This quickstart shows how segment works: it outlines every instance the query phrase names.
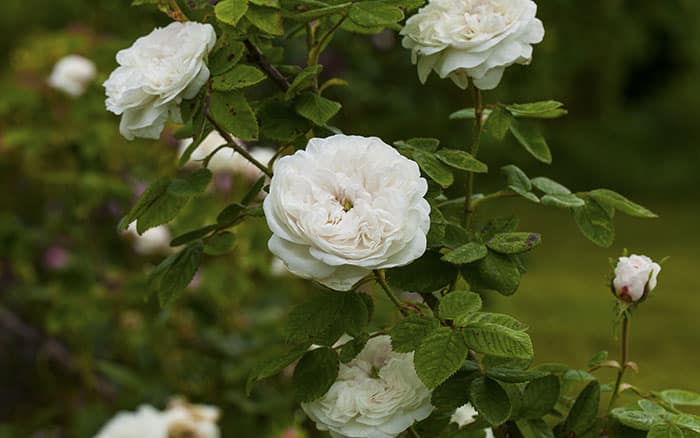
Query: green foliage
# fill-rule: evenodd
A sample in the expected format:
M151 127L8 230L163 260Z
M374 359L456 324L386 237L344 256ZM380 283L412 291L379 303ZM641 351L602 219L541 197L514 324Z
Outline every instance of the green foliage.
M249 87L259 83L265 79L266 75L256 67L244 64L238 64L224 74L214 77L212 84L212 88L217 91L229 91Z
M414 362L417 374L423 382L428 388L435 388L446 380L456 372L461 366L467 356L468 350L467 346L461 333L446 327L441 327L426 336L415 351Z
M369 320L369 311L366 303L359 293L327 291L318 294L310 300L294 308L289 316L285 330L289 342L302 342L307 341L322 345L331 346L345 333L356 336L364 332Z
M600 384L596 381L589 382L578 396L567 417L563 425L565 435L573 434L580 437L595 427L598 408L600 401Z
M459 265L471 263L482 259L487 256L488 250L486 246L477 242L470 242L454 249L443 256L442 260L446 261L453 264Z
M487 165L473 157L472 155L464 151L451 149L442 149L436 153L436 157L441 161L451 167L461 170L478 173L485 173L489 171Z
M243 140L257 140L259 133L259 129L257 120L253 111L245 97L240 91L231 91L229 92L215 92L211 94L210 100L209 113L211 117L219 123L224 130Z
M431 251L427 251L423 256L406 266L392 269L387 272L387 279L389 283L402 290L413 291L420 293L428 293L442 288L451 284L457 277L458 271L452 264L442 261L440 253ZM430 272L429 276L423 273Z
M182 251L167 258L157 266L150 276L150 280L153 290L157 291L158 297L161 307L167 306L191 281L199 267L204 246L201 242L196 242L185 247Z
M594 200L587 200L584 206L571 209L575 221L579 229L584 236L592 242L599 246L606 248L611 246L614 240L615 232L613 220L615 210L607 209Z
M216 4L215 10L216 18L223 23L233 26L237 25L241 18L245 15L249 8L249 4L248 0L222 0Z
M338 354L332 349L323 347L306 352L294 369L293 384L296 398L302 402L309 402L321 397L326 393L337 377L339 365L339 361Z
M531 359L534 354L532 343L528 335L524 332L493 323L478 323L464 328L463 333L466 344L472 349L478 352L498 357L522 359Z
M424 338L439 328L440 324L436 318L416 315L410 315L397 323L392 329L390 333L391 338L392 350L399 352L405 353L413 351L420 345Z
M537 246L541 243L541 237L538 233L516 232L512 232L510 233L501 233L497 234L486 242L487 248L502 254L519 254L530 250Z
M451 320L459 320L467 318L481 309L482 305L481 297L475 293L467 291L453 291L441 298L439 304L438 309L440 318Z
M560 385L559 380L556 376L550 375L531 380L525 387L523 391L523 407L519 414L524 418L531 419L540 418L551 412L559 400L560 394Z
M294 109L298 114L318 125L323 126L343 107L338 103L330 100L313 93L304 93L297 98L294 105Z
M477 411L491 424L498 425L506 421L509 417L512 409L510 400L507 393L498 382L487 377L480 377L471 382L469 389L470 401Z

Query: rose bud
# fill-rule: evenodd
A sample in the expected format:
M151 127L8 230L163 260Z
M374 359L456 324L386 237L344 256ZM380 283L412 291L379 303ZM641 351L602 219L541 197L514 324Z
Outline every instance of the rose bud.
M637 302L641 300L656 287L658 274L662 268L658 264L652 261L649 257L641 255L632 255L628 257L620 257L614 272L614 278L612 282L613 293L619 298L624 301L631 302Z

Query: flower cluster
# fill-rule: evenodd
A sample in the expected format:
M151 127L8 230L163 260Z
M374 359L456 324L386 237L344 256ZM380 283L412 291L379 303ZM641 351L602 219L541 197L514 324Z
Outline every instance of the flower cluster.
M426 251L426 234L430 226L428 202L423 198L427 191L427 182L421 176L416 163L402 156L393 148L375 137L336 135L324 139L316 138L310 140L305 150L275 161L269 194L263 203L267 222L273 233L268 245L271 252L284 261L291 272L302 277L315 279L334 290L350 290L356 282L373 270L405 265L421 256Z
M467 88L469 77L477 88L487 90L495 88L499 83L506 67L515 64L527 64L531 61L533 49L532 45L541 42L544 36L544 29L541 21L535 17L538 6L531 0L431 0L418 13L408 19L401 33L404 37L402 42L404 47L412 50L412 63L417 63L419 79L424 83L433 69L441 78L449 77L460 88Z
M303 403L302 407L309 417L316 422L318 430L328 430L333 437L393 438L397 436L417 421L427 418L433 410L430 400L432 395L416 374L413 364L413 353L397 353L392 351L390 336L378 336L369 340L363 350L349 363L340 365L337 380L323 397L310 403Z
M195 97L210 75L204 60L216 42L216 33L211 25L192 22L174 22L163 28L157 28L148 35L137 39L132 46L117 53L117 61L120 66L113 71L104 85L107 95L106 106L109 111L121 116L120 133L130 141L136 137L149 138L158 138L168 118L181 123L180 106L181 100Z
M180 399L175 399L165 411L160 411L149 405L140 406L136 412L120 412L107 423L98 433L95 438L161 438L180 437L203 438L216 438L220 436L217 423L219 416L219 411L216 407L204 405L192 405Z

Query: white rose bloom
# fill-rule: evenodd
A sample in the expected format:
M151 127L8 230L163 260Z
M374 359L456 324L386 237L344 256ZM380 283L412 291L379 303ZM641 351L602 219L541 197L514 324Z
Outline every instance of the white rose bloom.
M338 378L323 397L315 401L302 404L302 408L316 424L319 430L328 430L333 437L391 438L397 436L417 421L427 418L433 409L430 402L431 392L420 380L415 371L413 363L413 353L396 353L391 350L390 336L379 336L369 340L366 346L358 356L347 364L340 363Z
M404 37L401 44L412 51L412 62L417 64L419 78L424 84L432 69L442 78L449 77L459 87L465 89L468 85L468 78L472 78L476 87L485 90L494 89L499 83L506 67L515 64L529 64L532 58L532 45L541 42L544 36L543 22L536 18L537 5L532 0L431 0L419 12L408 19L401 33Z
M166 225L161 225L147 230L141 235L138 234L136 227L136 222L132 222L124 233L134 240L132 244L135 252L139 254L145 255L166 254L172 251L170 244L172 238L169 229Z
M131 47L118 52L116 57L119 67L113 71L107 81L103 84L106 90L106 106L109 111L122 116L120 127L121 134L130 141L136 137L158 139L169 116L174 122L181 122L180 107L181 100L195 97L210 75L204 60L216 42L215 31L211 25L192 22L174 22L163 28L157 28L148 35L137 39Z
M168 424L161 412L150 406L145 405L139 407L136 412L120 412L107 423L97 434L95 438L167 438L168 434Z
M613 282L613 287L617 296L627 301L637 302L656 287L657 281L657 277L661 269L659 265L646 256L642 255L632 255L629 257L619 257L617 266L614 271L615 275Z
M48 79L49 86L62 91L74 97L77 97L83 94L90 83L95 77L97 72L95 64L87 58L77 55L68 55L59 60L54 66L51 74Z
M305 278L312 278L333 289L350 290L354 284L373 270L406 265L421 256L426 251L426 237L430 224L430 206L423 197L427 191L427 182L421 176L416 163L400 155L396 150L375 137L335 135L324 139L316 138L310 140L306 149L276 161L268 195L263 204L267 222L273 233L268 245L272 253L284 261L291 272Z
M219 416L219 409L213 406L201 405L191 405L182 401L175 401L164 414L164 418L167 424L169 436L174 437L213 438L219 438L220 434L217 423Z
M456 409L451 418L450 422L457 424L460 429L472 423L476 420L478 413L470 403L468 403ZM488 428L484 430L486 438L493 438L494 436L492 428Z
M241 155L237 153L231 148L223 148L214 155L209 162L208 168L214 172L230 172L242 175L248 179L255 180L264 174L261 171ZM228 142L216 131L212 131L191 154L189 162L201 161L217 149L216 148ZM254 158L266 166L276 153L273 149L265 147L257 147L248 151ZM180 155L182 155L193 140L190 138L180 141L179 145Z

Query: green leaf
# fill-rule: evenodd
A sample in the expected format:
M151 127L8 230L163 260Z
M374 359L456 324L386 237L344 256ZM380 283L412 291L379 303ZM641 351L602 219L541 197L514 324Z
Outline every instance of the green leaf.
M308 341L322 345L332 345L345 333L356 336L364 332L369 321L369 312L366 304L360 293L348 292L342 292L326 291L317 295L311 299L295 307L290 313L285 330L288 340L292 342L299 342Z
M235 220L240 217L246 208L245 206L237 203L235 203L227 206L218 214L217 219L217 224L224 226L232 225Z
M458 272L456 268L449 263L442 261L440 253L432 251L427 251L424 255L410 264L405 266L391 269L387 271L387 279L390 284L400 289L410 291L421 293L428 293L442 288L451 284L457 278ZM425 275L426 272L430 272L430 275Z
M172 247L176 247L190 242L204 236L208 234L213 230L217 228L217 225L210 225L182 234L178 236L171 240L170 245Z
M470 401L479 414L484 417L489 424L495 425L499 425L505 422L511 416L511 403L507 393L498 382L487 377L480 377L472 381L469 389Z
M684 436L683 432L676 426L672 424L657 424L652 427L647 434L647 438L683 438Z
M240 60L247 50L242 42L234 40L229 33L225 33L219 37L215 46L208 58L208 66L212 77L220 75L234 67Z
M440 144L440 140L433 138L410 138L412 139L396 141L394 144L398 147L408 147L417 149L422 150L426 152L436 152Z
M377 1L365 1L363 2L353 3L349 11L349 18L358 25L366 27L384 26L392 24L402 20L404 15L400 8Z
M469 397L468 390L469 386L474 379L476 373L459 371L451 377L433 391L431 395L431 404L435 407L438 414L446 414L451 416L456 409L469 402Z
M313 86L314 82L323 69L323 65L313 65L305 68L297 74L285 93L285 100L289 100L301 92Z
M243 140L257 140L259 132L258 124L254 113L243 94L238 91L233 91L229 92L215 92L211 95L209 111L211 117L219 123L224 130Z
M422 382L429 388L435 388L455 373L461 366L467 356L468 350L463 338L460 332L452 330L447 327L441 327L427 336L415 351L414 360L416 371Z
M681 414L676 416L672 418L673 423L679 426L684 428L684 431L689 430L700 434L700 417L694 415L688 414ZM695 436L694 434L690 436Z
M442 297L439 303L439 314L442 319L454 320L477 312L481 309L482 305L481 297L476 293L465 291L453 291Z
M483 244L476 242L470 242L457 248L442 256L442 260L446 261L455 265L459 265L471 263L481 259L487 256L488 252L487 248Z
M581 392L577 398L566 419L564 425L564 431L566 435L580 436L595 426L600 400L600 384L594 380L589 383Z
M255 5L251 5L246 14L246 18L257 28L271 35L275 35L280 36L284 34L284 30L281 12L273 8L263 7Z
M217 234L205 240L204 252L208 255L220 255L228 253L232 250L235 244L235 235L230 232L226 231Z
M305 118L320 126L324 125L341 109L342 105L338 103L310 92L300 95L296 100L294 106L296 112Z
M205 192L213 176L211 171L205 168L200 168L185 178L174 179L169 185L167 190L169 194L182 197L189 197L199 195Z
M442 149L436 153L436 157L441 161L451 167L469 172L482 173L488 172L488 168L487 165L473 157L472 155L464 151L451 149Z
M540 419L530 419L528 420L520 420L516 421L516 425L523 436L523 438L555 438L551 428L547 424L544 420Z
M530 250L537 246L541 243L541 235L537 233L519 232L511 232L497 234L486 242L486 246L492 250L504 254L519 254Z
M390 331L392 350L401 353L406 353L416 350L424 338L434 331L439 328L440 324L436 318L416 315L410 315L400 321Z
M255 383L260 380L270 377L277 374L305 354L309 348L309 343L303 343L287 347L283 352L274 351L259 361L253 368L246 382L246 394L249 395Z
M139 215L137 222L137 232L141 234L149 229L169 222L176 217L178 213L182 210L189 201L190 197L172 195L167 190L163 195L155 199L147 208L143 213Z
M519 222L518 216L513 215L509 216L501 216L493 218L480 228L479 230L482 240L487 241L497 234L502 233L514 232L518 228Z
M551 375L535 379L528 383L523 392L523 400L522 407L520 414L523 418L536 419L542 417L551 412L559 399L560 393L560 383L558 377Z
M248 10L248 0L223 0L216 4L214 11L217 19L223 23L233 26L236 26L240 19L245 15Z
M279 0L250 0L250 3L260 6L262 6L279 9L280 8L280 4Z
M166 192L171 180L167 177L163 177L150 184L147 188L141 195L131 209L120 221L118 225L118 231L122 232L126 230L130 224L145 212L146 212L151 205Z
M665 401L673 405L690 406L700 406L700 394L695 393L690 391L677 389L670 389L659 392L657 395L661 397Z
M490 114L487 118L484 127L484 131L491 135L499 141L502 141L510 128L513 118L509 112L504 108L498 105Z
M531 359L534 353L532 343L527 333L492 323L480 323L472 326L465 327L463 332L466 343L470 348L478 352L497 357L525 359Z
M469 324L490 323L500 325L514 330L523 331L527 330L528 326L527 325L508 315L499 313L483 312L478 313L470 316L469 320L464 322Z
M607 360L609 355L607 350L602 350L597 353L589 360L588 365L589 368L594 368L598 366L603 362Z
M302 402L310 402L323 396L335 381L338 375L339 363L339 359L337 353L332 349L323 347L306 352L295 368L292 381L296 398Z
M177 295L188 286L199 267L203 250L203 244L200 242L196 242L184 248L180 253L176 254L161 277L158 289L158 296L161 307L165 307L174 300Z
M510 125L510 131L518 141L533 157L542 162L547 164L551 164L552 158L549 148L545 140L537 126L528 124L524 124L514 118Z
M266 77L265 73L253 66L244 64L238 64L229 71L219 76L214 77L212 81L212 88L217 91L230 91L235 89L239 89L251 86L263 81Z
M546 194L555 195L564 195L572 193L568 188L557 182L548 178L544 177L537 177L530 180L533 186Z
M548 375L546 372L538 370L526 370L497 367L487 369L487 375L494 379L504 382L511 383L520 383L542 378Z
M511 114L517 117L540 118L548 119L560 117L567 114L567 110L563 108L563 103L550 100L548 101L542 101L523 104L511 104L506 107Z
M585 201L573 194L545 194L541 199L541 203L546 206L549 206L559 208L572 208L581 207L585 205Z
M267 182L267 176L263 175L252 185L248 191L241 200L241 204L247 205L254 201ZM267 164L266 162L262 164Z
M290 106L277 100L271 100L261 105L257 112L260 123L260 130L262 136L271 140L279 142L291 142L305 134L312 126L310 122L296 113Z
M360 334L360 335L345 343L341 349L339 354L340 362L347 363L353 360L364 348L369 338L369 334L365 333Z
M440 185L441 187L446 188L450 186L454 181L454 177L451 171L437 159L435 155L418 149L414 149L412 155L412 159L416 161L425 174Z
M531 191L532 187L531 181L527 176L521 169L516 166L511 164L501 167L501 173L506 177L507 185L511 187L515 187L521 189L526 192Z
M468 119L475 119L475 109L472 107L468 108L465 108L454 112L449 115L449 119L451 120Z
M494 290L504 295L512 295L517 290L520 280L520 273L518 266L510 256L489 251L486 257L472 264L462 266L462 274L468 282L473 290L479 291L486 290Z
M626 408L616 408L611 411L611 416L624 425L639 430L650 430L654 424L660 421L652 415L640 410L634 410Z
M614 241L615 233L613 219L609 212L594 200L588 199L583 207L575 208L571 210L575 221L579 229L584 236L595 244L604 248L610 247Z
M655 218L659 216L642 206L633 202L621 195L611 190L605 189L598 189L590 192L590 195L594 200L603 205L613 208L631 216L642 218Z

